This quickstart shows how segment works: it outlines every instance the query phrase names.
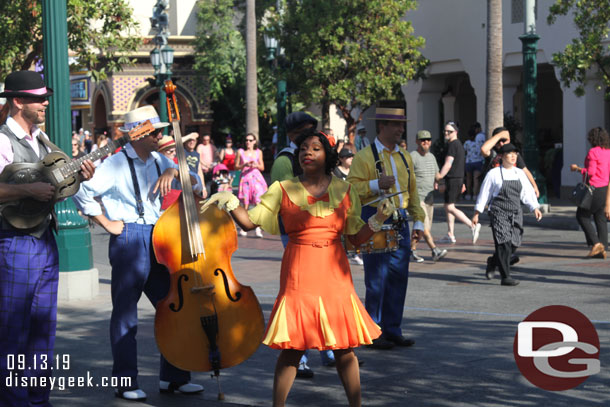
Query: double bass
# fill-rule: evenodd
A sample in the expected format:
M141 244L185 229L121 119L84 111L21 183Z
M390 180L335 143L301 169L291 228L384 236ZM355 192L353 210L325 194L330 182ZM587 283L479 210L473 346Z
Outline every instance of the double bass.
M193 371L212 371L218 379L220 369L235 366L250 357L260 345L264 331L264 317L259 303L252 289L239 283L233 273L230 261L232 253L237 249L237 237L236 228L231 216L212 204L201 214L200 208L205 201L191 193L192 186L183 146L179 122L180 118L175 93L176 86L170 81L165 81L165 90L167 95L168 113L174 131L182 194L161 216L157 222L152 235L154 251L158 261L170 270L170 288L167 297L157 303L155 321L155 337L159 350L170 363L184 370ZM219 399L223 398L219 384Z

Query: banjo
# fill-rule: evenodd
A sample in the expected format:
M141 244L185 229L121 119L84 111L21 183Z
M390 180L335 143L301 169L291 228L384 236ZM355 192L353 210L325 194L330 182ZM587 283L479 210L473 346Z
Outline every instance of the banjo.
M86 160L95 161L104 157L118 148L123 146L129 142L136 140L151 133L155 130L149 120L132 129L128 133L117 139L109 141L107 145L92 152L78 159L73 160L46 139L42 142L53 148L42 160L36 163L14 163L6 166L0 175L0 182L8 184L25 184L37 182L47 182L55 187L54 196L48 201L40 201L29 197L0 204L0 214L11 226L17 229L31 229L43 222L51 212L56 202L74 195L79 189L81 180L78 174L82 163Z

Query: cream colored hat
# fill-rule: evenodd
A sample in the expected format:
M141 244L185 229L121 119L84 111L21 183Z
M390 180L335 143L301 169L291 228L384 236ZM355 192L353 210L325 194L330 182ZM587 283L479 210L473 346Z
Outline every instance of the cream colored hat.
M171 136L165 135L158 141L158 151L162 151L175 147L175 142L174 140Z
M182 142L183 144L190 140L197 140L199 136L200 135L196 132L192 132L182 138Z
M376 110L374 120L400 121L407 122L405 109L397 108L382 108L378 107Z
M152 124L155 129L163 128L169 126L169 123L161 121L154 107L150 105L147 105L131 111L125 114L124 119L125 122L124 127L118 129L122 132L127 132L148 120Z

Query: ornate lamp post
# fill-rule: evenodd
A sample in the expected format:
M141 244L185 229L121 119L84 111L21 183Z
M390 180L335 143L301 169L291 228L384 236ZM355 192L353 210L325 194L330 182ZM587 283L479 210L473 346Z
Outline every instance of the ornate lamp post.
M168 117L167 107L165 102L166 96L164 88L164 81L171 79L172 73L171 68L174 58L174 50L168 45L169 29L167 11L168 5L166 0L158 0L153 9L153 16L151 19L151 26L157 33L154 39L155 47L150 53L150 57L151 63L154 69L154 86L159 87L159 114L161 121L168 122ZM169 128L167 127L163 129L163 134L168 134Z
M537 43L540 38L536 33L535 14L534 10L535 0L526 0L525 5L524 34L518 38L522 41L523 65L523 95L524 99L523 118L524 142L524 156L527 167L532 173L538 186L540 193L539 202L542 204L548 204L546 192L546 181L539 169L539 152L537 144L536 133L537 75L537 60L536 56L537 48Z
M50 0L43 0L42 5L43 53L45 80L48 86L54 89L54 95L51 96L46 119L46 131L52 139L63 151L71 152L71 132L70 91L67 31L67 11L66 2L57 2ZM60 282L58 296L64 299L85 299L95 297L98 291L98 271L93 268L91 239L87 221L79 216L71 198L58 203L55 208L58 220L57 242L59 253Z
M285 147L286 143L286 133L285 126L287 90L286 80L280 77L277 81L277 91L276 95L277 111L277 116L276 120L277 124L278 144L278 151ZM270 33L264 35L264 39L265 45L268 51L267 61L271 64L273 71L278 74L281 74L280 69L280 64L281 50L278 45L278 40Z

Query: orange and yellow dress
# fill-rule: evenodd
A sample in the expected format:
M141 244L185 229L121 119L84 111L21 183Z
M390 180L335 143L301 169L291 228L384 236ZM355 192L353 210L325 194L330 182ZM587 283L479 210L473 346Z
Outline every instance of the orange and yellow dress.
M289 238L282 260L279 292L274 305L263 343L275 349L297 349L302 350L314 348L321 350L350 348L370 343L381 334L380 329L370 317L355 291L347 257L341 242L341 234L356 234L364 224L360 216L361 207L358 196L349 183L333 177L326 194L318 199L309 194L297 177L273 183L261 198L261 203L248 212L251 220L269 233L280 234L278 215L281 217L285 232Z

